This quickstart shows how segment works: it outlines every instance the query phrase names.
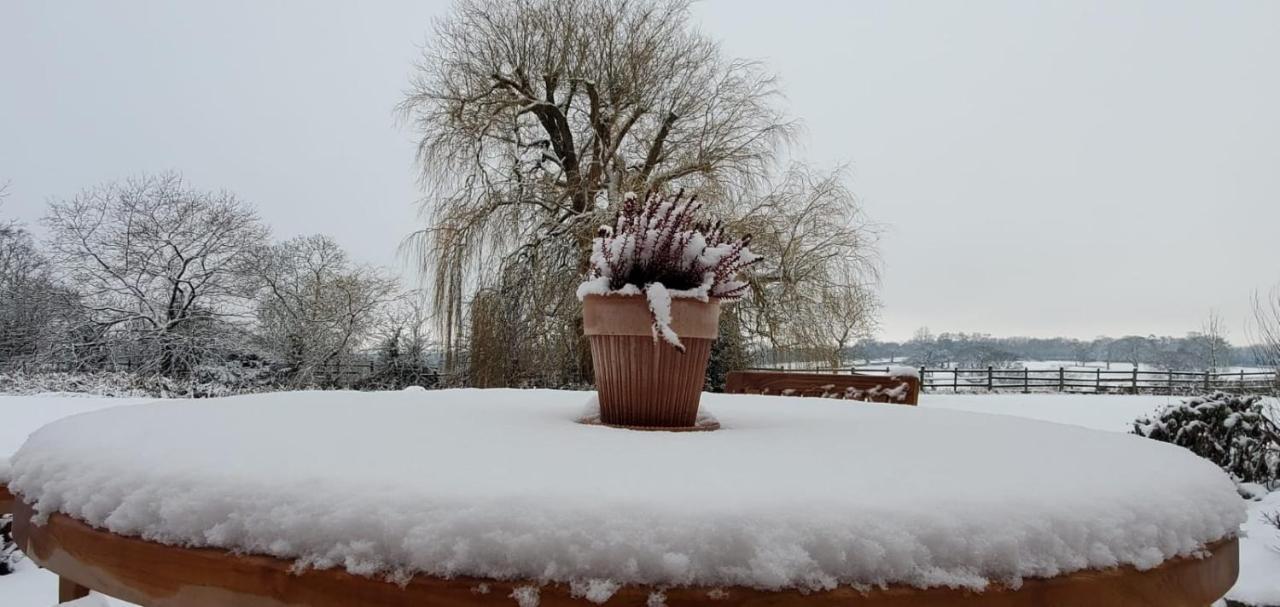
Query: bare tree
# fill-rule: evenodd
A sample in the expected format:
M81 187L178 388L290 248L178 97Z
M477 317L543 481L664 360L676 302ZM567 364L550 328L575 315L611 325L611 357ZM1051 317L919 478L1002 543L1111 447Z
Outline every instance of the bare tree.
M432 319L423 292L414 290L403 293L382 305L372 338L376 341L379 367L374 375L361 382L362 387L375 387L387 389L397 389L412 385L425 386L438 385L440 378L431 360L436 348L431 330Z
M414 289L392 299L382 306L380 317L375 330L375 338L381 343L395 342L399 357L410 359L416 363L426 364L428 358L435 346L431 323L434 321L424 294Z
M216 353L223 323L243 319L254 284L245 264L253 251L268 235L252 209L229 192L204 192L191 189L177 173L166 173L88 189L70 199L52 202L44 222L49 230L52 255L70 284L76 285L91 330L83 338L81 347L94 347L110 341L124 345L128 355L138 357L141 369L172 376L186 373L197 362Z
M753 295L736 304L748 335L765 341L774 349L825 352L872 333L879 304L874 292L879 269L874 247L879 233L863 216L852 194L844 184L843 170L820 174L802 166L794 166L777 178L769 181L762 195L734 197L736 203L726 205L737 219L730 226L738 231L752 234L752 250L764 257L749 276Z
M309 383L319 368L365 344L375 329L381 306L396 296L396 281L384 276L374 268L353 264L338 244L329 237L319 235L292 239L260 251L256 266L263 286L258 297L259 337L265 348L289 364L295 383Z
M905 344L911 360L916 365L927 367L946 361L947 354L937 338L928 327L921 327L914 332L912 338Z
M1216 372L1225 364L1229 363L1230 344L1226 338L1226 327L1221 315L1215 310L1210 310L1202 325L1197 341L1199 341L1203 368L1210 372Z
M57 284L47 257L39 250L29 233L21 227L11 225L0 231L0 364L24 364L49 361L54 352L69 335L76 316L74 311L75 295Z
M1131 364L1134 369L1138 369L1149 356L1152 348L1153 337L1130 335L1111 341L1108 345L1108 364L1114 359L1122 360Z
M1254 345L1256 358L1262 364L1280 371L1280 286L1276 286L1267 296L1255 294L1253 304L1254 319L1251 329L1251 335Z
M14 220L0 220L0 236L7 235L18 226ZM10 182L6 181L0 184L0 206L3 205L4 200L8 198L9 194L8 190Z
M861 340L871 337L876 325L876 311L880 305L874 289L855 283L833 285L821 288L814 293L812 310L818 316L803 322L792 322L796 327L789 344L780 346L789 349L812 352L817 359L834 368L844 367L848 348Z
M71 314L68 308L75 296L57 285L48 259L38 247L28 231L16 221L0 219L0 364L12 365L46 361L58 340L66 331ZM0 184L0 204L7 195L7 184Z
M1072 345L1073 356L1080 366L1084 366L1095 359L1095 343L1091 341L1073 340Z
M409 240L431 280L433 305L448 355L468 346L471 361L495 365L513 339L539 339L537 363L525 357L496 366L504 377L524 373L533 365L544 371L568 358L578 374L587 374L572 285L585 269L586 246L609 206L619 202L623 193L682 187L719 203L719 209L756 234L753 248L777 257L771 277L754 285L767 298L740 316L748 337L785 341L802 334L781 314L764 312L764 306L790 295L783 282L804 283L821 270L854 260L849 246L815 253L814 244L849 236L857 205L838 184L838 172L825 179L798 169L769 182L778 146L792 138L796 125L778 109L776 80L757 63L727 57L715 42L691 25L688 0L461 0L450 16L438 22L401 109L421 134L419 156L428 190L425 208L429 225ZM798 220L812 227L821 211L838 207L826 234L806 239L786 223ZM507 325L485 328L485 340L466 333L482 318ZM816 319L819 299L809 296L804 319Z
M823 307L826 311L828 322L818 325L830 327L828 339L832 341L834 346L833 364L837 367L845 366L847 349L857 342L871 337L878 326L877 312L881 304L873 288L855 283L828 290L824 294Z

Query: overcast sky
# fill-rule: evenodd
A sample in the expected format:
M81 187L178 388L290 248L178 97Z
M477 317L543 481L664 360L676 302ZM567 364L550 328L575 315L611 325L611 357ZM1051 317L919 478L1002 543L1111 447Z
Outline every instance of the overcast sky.
M1252 292L1280 282L1280 2L854 2L709 0L696 8L696 21L732 54L763 60L781 76L790 112L806 124L804 143L794 154L820 165L851 164L851 185L873 218L884 225L883 337L906 338L916 327L1010 335L1182 334L1197 328L1211 307L1219 309L1240 342ZM399 101L432 17L448 10L448 2L410 1L344 2L104 2L4 0L0 7L0 179L12 182L1 215L35 223L46 201L103 181L164 169L180 169L197 188L228 188L255 204L278 236L329 233L361 260L400 267L395 246L417 225L413 133L398 124L392 107Z

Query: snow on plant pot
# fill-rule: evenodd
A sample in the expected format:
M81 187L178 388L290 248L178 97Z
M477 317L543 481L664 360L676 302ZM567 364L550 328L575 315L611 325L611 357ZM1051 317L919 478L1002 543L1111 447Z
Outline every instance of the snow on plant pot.
M641 205L634 193L628 193L613 226L603 226L593 242L588 278L578 287L578 296L583 302L584 330L590 342L603 424L655 428L687 428L695 424L711 346L717 336L720 302L742 298L749 285L737 278L740 271L760 259L747 248L751 237L728 239L721 223L695 222L702 205L693 197L685 199L682 192L673 197L652 194Z

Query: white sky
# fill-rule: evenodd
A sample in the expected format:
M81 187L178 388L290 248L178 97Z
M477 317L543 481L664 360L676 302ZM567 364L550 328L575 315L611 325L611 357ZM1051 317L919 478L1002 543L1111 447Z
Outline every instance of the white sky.
M1280 281L1280 2L854 2L709 0L696 9L696 19L733 54L765 60L782 77L790 111L808 127L799 155L820 165L852 164L852 187L885 232L884 338L905 338L917 327L1011 335L1179 334L1197 328L1210 307L1219 309L1241 342L1251 293ZM62 197L99 182L164 169L180 169L197 188L227 188L255 203L278 236L330 233L361 260L399 266L395 245L417 225L413 133L397 125L394 111L432 17L448 9L447 2L107 2L7 0L0 7L0 179L12 181L3 214L34 223L49 197Z

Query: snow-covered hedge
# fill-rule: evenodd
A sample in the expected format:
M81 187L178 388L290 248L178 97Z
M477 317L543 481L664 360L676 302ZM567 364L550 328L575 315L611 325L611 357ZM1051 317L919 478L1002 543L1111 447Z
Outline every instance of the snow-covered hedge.
M1188 398L1179 403L1165 407L1151 417L1141 418L1135 422L1133 433L1141 436L1182 446L1215 463L1242 482L1257 483L1273 486L1280 477L1280 429L1260 396L1217 393L1205 396Z
M366 391L373 390L396 390L411 386L438 387L440 376L427 366L384 366L362 376L340 377L341 383L322 376L304 384L293 381L289 369L253 368L197 367L188 378L169 378L153 374L140 374L120 371L80 372L47 372L29 373L0 371L0 395L22 395L60 393L127 398L165 397L207 398L253 393L300 390L343 389Z
M679 337L671 328L671 299L683 298L707 301L711 298L734 301L746 294L749 285L738 278L738 273L761 258L749 250L750 236L730 240L721 222L707 223L698 221L702 204L693 196L685 199L682 191L671 197L652 193L642 205L634 193L628 193L613 226L603 225L593 243L587 280L578 287L577 294L580 299L590 295L645 295L654 318L654 335L683 350Z
M215 397L254 392L272 391L287 388L270 381L249 381L244 378L197 374L189 379L177 379L154 375L140 375L127 372L60 372L38 373L0 372L0 394L18 394L72 393L97 396L120 397Z

